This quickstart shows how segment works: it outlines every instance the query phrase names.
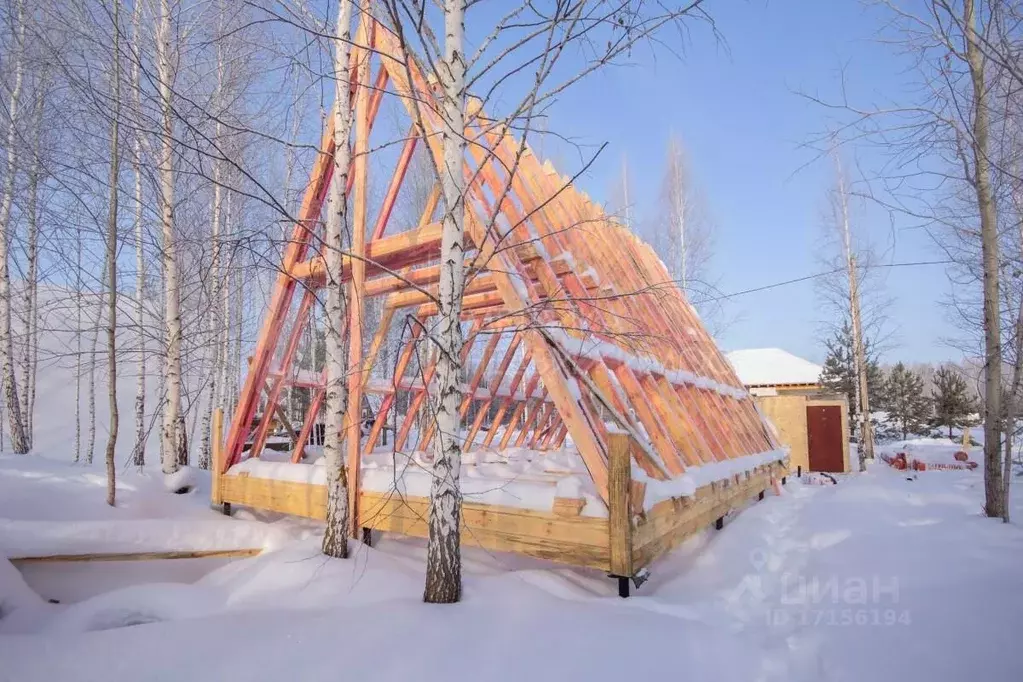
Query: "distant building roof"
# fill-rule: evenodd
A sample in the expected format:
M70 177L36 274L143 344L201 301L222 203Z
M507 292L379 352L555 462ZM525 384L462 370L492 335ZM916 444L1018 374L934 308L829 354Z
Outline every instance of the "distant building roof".
M745 386L771 386L791 384L817 384L823 367L777 348L739 350L727 353L727 357L733 366L740 380Z

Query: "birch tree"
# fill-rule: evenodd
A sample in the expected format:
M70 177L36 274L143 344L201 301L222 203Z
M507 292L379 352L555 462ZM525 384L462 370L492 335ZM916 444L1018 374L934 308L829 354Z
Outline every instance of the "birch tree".
M34 408L39 350L38 303L39 261L39 190L42 179L43 167L41 155L41 142L47 83L45 72L37 81L33 107L31 155L27 190L28 231L26 255L27 269L24 293L25 320L24 329L25 341L23 345L22 368L22 404L21 408L27 444L31 450L34 436Z
M82 366L82 327L83 317L82 313L83 307L82 284L82 237L80 231L76 231L75 242L75 306L76 314L75 337L75 431L74 462L78 463L81 458L81 400Z
M141 30L142 0L134 0L132 16L132 36L134 56L131 67L131 88L134 113L137 121L137 129L133 137L132 166L134 182L133 229L135 245L135 298L134 307L137 354L136 387L134 406L134 422L135 428L132 463L141 470L145 463L146 425L145 417L147 369L146 363L147 351L147 337L145 323L145 279L146 275L145 238L142 163L143 146L141 89L142 35Z
M428 390L434 430L434 453L428 526L427 574L424 598L426 602L453 602L460 598L460 422L462 333L460 319L465 277L463 260L465 193L473 188L465 181L465 134L467 93L476 85L484 92L474 100L474 111L513 88L513 74L529 72L527 92L513 94L505 117L474 117L476 124L490 132L512 128L519 139L518 159L536 134L536 119L557 94L628 52L635 43L691 13L703 16L699 1L672 8L627 0L590 0L551 7L524 2L501 6L502 16L467 59L464 46L465 0L446 0L440 7L444 27L442 45L428 25L432 6L399 0L381 0L385 13L407 52L423 51L422 60L436 77L438 105L428 105L440 119L440 151L434 163L443 202L439 287L434 302L440 311L426 332L431 351L437 357L436 370ZM503 186L492 192L497 208L509 194L519 161L501 170ZM484 232L499 242L504 238L495 227L500 209L496 208L482 219ZM581 45L582 61L561 71L561 60L573 45ZM421 125L422 113L413 111L414 122ZM588 48L599 44L596 54Z
M222 238L221 233L223 198L222 162L219 156L214 156L212 170L213 196L211 222L211 285L208 316L210 353L213 359L208 387L208 409L204 411L202 429L202 445L199 463L200 468L209 469L211 464L210 425L213 412L222 406L218 398L224 358L220 341L224 324L219 308L222 284ZM212 104L215 118L213 140L215 148L221 142L222 122L221 100L223 95L225 72L224 43L218 39L216 47L216 84ZM222 6L217 18L222 22L224 15ZM223 37L222 24L218 34Z
M870 395L868 377L868 366L866 354L861 312L859 278L857 255L853 248L852 235L849 206L849 189L841 162L836 153L836 186L834 196L835 220L841 234L842 255L847 281L848 303L847 316L851 323L853 361L856 378L854 388L859 424L859 437L857 443L859 470L865 473L867 460L874 460L874 443L870 415Z
M723 298L711 274L711 264L713 253L713 228L703 198L697 190L692 171L680 138L673 134L668 139L666 166L661 184L658 211L646 227L646 238L664 260L676 284L682 289L690 303L697 309L703 322L714 337L721 333L725 326Z
M975 193L980 222L983 281L985 358L985 414L984 433L985 513L992 517L1008 517L1007 503L1003 482L1001 455L1002 378L1000 301L999 288L999 246L997 206L991 184L991 175L989 129L989 85L985 77L986 60L981 50L976 6L974 0L964 0L962 9L965 57L972 86L972 142L970 146L974 170L972 185Z
M104 261L98 279L99 285L99 294L96 298L95 317L90 329L91 333L88 366L88 413L89 423L85 461L86 465L92 465L94 458L97 428L96 399L96 378L98 347L101 327L103 319L107 292L103 282L104 274L109 269L108 254L104 250Z
M464 206L465 182L463 170L465 147L466 64L464 50L466 0L444 0L444 53L438 71L441 90L443 163L440 174L444 211L442 219L439 289L440 314L435 345L439 352L437 367L436 450L430 494L426 582L424 600L430 603L454 603L461 599L460 533L461 495L459 484L461 455L459 406L462 400L462 371L460 354L462 347L461 316L464 281Z
M877 2L885 11L881 40L912 56L913 76L921 80L903 91L906 100L881 109L860 107L846 99L831 101L811 96L841 117L839 130L846 141L870 141L887 156L868 195L890 209L924 222L955 262L949 269L956 286L951 293L952 307L961 313L983 354L985 514L1003 518L1007 507L1003 470L1003 367L999 227L999 205L994 189L997 176L1006 170L993 165L996 154L991 142L993 97L999 79L1014 72L1019 53L1016 48L1001 50L999 34L1007 26L1018 32L1019 21L998 22L1010 3L999 0L929 0L913 6L891 0ZM830 146L835 135L825 136ZM960 243L949 249L950 240Z
M348 368L348 347L344 332L347 315L347 301L342 269L343 257L349 232L346 189L350 165L350 137L352 122L350 107L351 73L350 69L351 33L354 0L339 0L335 39L333 40L334 60L335 102L333 107L334 141L333 174L328 197L324 244L326 265L325 350L325 424L324 455L326 462L327 494L327 521L322 546L323 554L344 559L348 556L349 510L347 470L343 462L344 453L342 439L344 417L349 407L347 382Z
M14 356L11 328L11 296L8 247L10 239L10 222L15 186L15 177L18 171L17 154L19 108L24 76L26 18L25 13L25 0L16 0L15 21L14 85L7 106L8 119L7 136L7 161L2 196L0 200L0 372L2 376L4 399L10 423L11 449L18 454L28 453L28 444L24 429L13 362Z
M109 427L105 456L107 483L106 503L114 507L116 500L116 480L115 458L119 419L117 396L117 354L116 335L117 313L117 249L118 227L118 198L120 147L119 129L121 109L120 60L120 0L113 0L113 38L111 83L112 89L113 114L111 120L109 207L106 242L107 279L108 295L107 328Z
M180 285L177 258L177 240L174 221L174 128L172 90L174 75L173 57L171 53L172 23L170 0L160 0L156 29L156 52L158 87L161 113L160 152L158 164L159 178L161 230L162 238L161 250L164 282L164 334L165 360L163 372L166 388L163 408L162 457L162 469L165 474L173 474L178 470L180 458L179 448L184 442L184 419L181 413L181 349L182 337L180 303Z

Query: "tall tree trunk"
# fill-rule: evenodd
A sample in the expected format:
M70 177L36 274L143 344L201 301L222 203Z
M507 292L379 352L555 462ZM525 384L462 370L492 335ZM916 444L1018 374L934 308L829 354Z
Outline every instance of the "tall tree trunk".
M211 424L213 412L219 407L220 384L223 360L220 340L225 320L220 319L220 294L223 287L222 274L222 250L221 227L223 197L222 178L222 166L218 153L213 160L212 178L213 182L213 197L211 231L212 252L211 259L211 274L212 284L209 303L210 329L209 340L212 357L212 364L208 389L208 409L204 412L201 430L202 440L199 465L202 469L210 468L211 458ZM224 68L223 41L217 41L217 81L212 102L212 107L216 117L213 141L215 146L219 144L222 131L221 112L221 98L224 85ZM223 18L224 8L221 4L218 17ZM222 26L217 35L223 35Z
M838 198L841 210L841 227L843 234L843 249L846 266L849 292L849 311L851 320L855 379L855 397L859 427L859 438L857 443L858 467L861 472L866 471L866 461L874 458L874 446L870 418L870 408L868 374L868 367L863 336L857 261L852 245L848 200L848 190L842 165L836 154L836 162L838 186Z
M684 293L688 294L688 279L687 242L686 236L687 228L687 192L681 147L672 136L669 143L670 167L671 181L669 198L670 204L670 210L674 212L678 243L678 252L676 258L676 265L679 275L679 284Z
M349 406L347 382L348 366L348 349L344 330L347 317L347 300L342 274L342 254L345 249L345 234L349 229L348 225L346 187L350 164L350 135L351 129L350 86L351 76L349 62L352 19L354 0L339 0L334 56L335 85L334 124L335 151L332 181L330 185L325 233L327 298L325 316L326 320L325 339L326 344L325 429L324 454L327 470L327 521L322 547L323 554L344 559L348 555L349 507L347 470L344 464L343 438L344 418Z
M1005 443L1002 476L1003 474L1003 489L1002 494L1005 500L1001 517L1004 523L1010 523L1009 494L1009 490L1011 483L1011 468L1014 430L1013 432L1012 421L1015 417L1013 408L1010 405L1007 409L1007 425L1004 439Z
M162 120L159 172L161 201L162 255L165 284L165 364L163 373L166 384L163 414L163 429L162 470L166 475L178 471L182 447L187 460L187 448L182 442L185 436L184 421L181 411L181 342L180 287L176 251L176 238L174 222L174 189L172 91L173 71L171 51L171 17L169 0L159 0L159 14L157 26L156 52Z
M159 327L163 333L163 341L159 344L158 357L161 369L157 378L157 389L158 403L160 407L160 415L161 423L159 439L159 461L163 470L163 464L168 456L167 452L164 426L163 421L167 395L167 382L166 369L167 359L166 336L166 274L163 259L161 254L160 269L160 284Z
M1012 475L1012 455L1015 431L1016 408L1023 382L1023 294L1021 294L1017 307L1014 327L1012 376L1008 394L1005 398L1005 443L1002 476L1004 502L1002 518L1005 523L1010 522L1010 491ZM1023 222L1019 221L1023 204L1019 190L1012 194L1016 212L1020 253L1023 254Z
M465 62L463 53L465 0L444 0L445 34L444 57L439 66L439 79L443 89L442 102L444 125L442 132L443 162L441 181L445 210L443 218L439 291L440 313L439 317L436 410L436 452L430 495L427 571L424 600L431 603L451 603L459 601L461 593L460 533L461 495L459 483L461 455L459 406L462 400L460 355L463 342L460 323L464 282L464 150Z
M1000 331L999 257L997 208L992 190L989 151L989 116L984 67L984 58L976 30L977 20L974 0L964 0L964 21L966 53L973 89L973 132L972 150L975 172L973 180L981 226L985 346L985 414L984 433L985 513L990 517L1001 517L1005 515L1006 502L1003 489L1001 464L1002 370Z
M231 410L233 411L239 399L239 386L241 370L243 365L242 352L242 345L244 321L244 307L246 298L245 293L243 275L243 269L237 265L234 269L236 294L235 299L234 314L236 330L235 329L231 382ZM226 214L230 222L233 194L229 193L227 199ZM237 256L238 245L237 240L234 245L235 252Z
M176 461L179 467L188 466L190 463L190 458L189 441L186 423L186 416L183 411L179 411L175 430L174 431L174 441L176 444Z
M41 132L45 90L44 77L39 79L34 101L32 158L28 178L28 207L27 264L25 299L25 340L22 364L22 417L28 448L32 448L34 432L34 408L36 377L38 362L38 246L39 230L38 193L41 171Z
M91 465L94 459L96 435L96 370L100 328L102 324L106 298L106 287L104 281L104 274L109 270L109 256L105 250L102 270L98 280L100 284L95 322L92 328L92 335L90 344L88 394L89 428L85 463Z
M75 447L74 462L78 463L81 458L81 390L82 368L82 343L83 301L82 290L83 286L82 277L82 245L81 232L76 230L76 325L75 329L76 349L75 391L76 395L75 410Z
M227 415L232 413L237 381L237 366L232 355L231 345L233 336L233 328L237 322L239 344L240 342L242 304L240 295L235 295L233 289L237 288L235 281L241 276L234 270L237 245L232 242L232 248L223 272L222 311L223 332L221 337L222 375L220 379L220 397L219 404ZM223 232L227 235L232 234L231 219L232 198L229 190L225 203Z
M212 459L211 445L212 441L211 425L213 412L216 408L216 367L218 360L217 356L219 345L214 341L210 341L210 352L214 355L209 379L206 388L206 409L202 409L202 422L200 428L200 450L198 464L199 469L207 470L211 469ZM210 328L210 338L214 338L215 329L211 323Z
M142 148L141 130L136 130L133 140L133 167L135 200L134 207L134 231L136 266L135 289L135 317L137 356L136 392L134 405L135 431L132 460L134 465L140 469L145 465L146 432L145 415L147 369L146 360L145 306L145 277L146 267L144 245L143 204L143 190L141 166ZM132 19L134 48L137 56L132 63L132 89L135 114L141 116L141 86L140 82L142 2L135 0Z
M120 0L114 0L113 19L113 62L112 75L114 108L111 126L111 152L109 214L108 215L106 257L108 263L107 284L109 290L107 336L108 366L109 429L105 457L107 481L107 504L114 507L116 500L116 479L115 458L119 421L117 398L116 312L117 300L117 279L118 193L120 162L119 135L119 119L121 111L120 66L119 52L120 46Z
M23 425L14 367L14 356L11 329L11 297L8 258L9 227L17 166L17 151L15 147L18 137L17 133L18 109L23 80L24 62L25 16L25 0L17 0L16 19L17 24L14 60L15 80L8 105L7 162L2 197L0 201L0 364L5 402L10 422L11 449L17 454L28 453L28 445Z

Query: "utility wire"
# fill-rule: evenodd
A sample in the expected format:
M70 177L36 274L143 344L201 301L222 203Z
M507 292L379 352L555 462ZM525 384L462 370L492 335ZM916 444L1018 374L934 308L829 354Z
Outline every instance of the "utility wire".
M815 279L844 271L844 267L808 275L788 280L717 296L704 298L703 301L716 301L725 300L748 294L772 289ZM871 268L893 268L940 265L953 264L954 260L938 260L936 261L923 261L891 263L876 265Z

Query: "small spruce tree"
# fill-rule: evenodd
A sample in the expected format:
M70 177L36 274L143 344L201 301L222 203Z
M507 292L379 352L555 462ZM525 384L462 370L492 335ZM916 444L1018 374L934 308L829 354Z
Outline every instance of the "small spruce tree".
M947 427L949 439L953 437L953 428L961 428L971 425L971 418L979 409L975 396L970 392L968 383L961 373L952 367L942 366L936 370L933 379L934 383L931 394L934 415L932 421L935 426Z
M890 418L900 426L903 440L911 433L921 433L930 416L931 406L929 398L924 394L922 377L899 362L892 369L885 382L885 386L883 406L887 409Z
M856 378L851 325L846 321L832 338L825 342L828 351L819 381L822 386L829 391L846 396L849 406L849 419L855 434L858 428L859 405L856 400ZM884 388L884 376L868 339L864 341L867 360L867 375L869 396L872 405L883 403L882 396Z

